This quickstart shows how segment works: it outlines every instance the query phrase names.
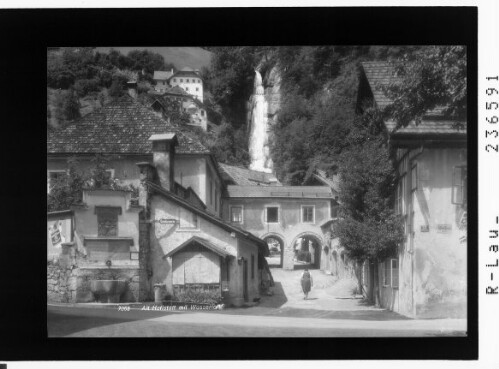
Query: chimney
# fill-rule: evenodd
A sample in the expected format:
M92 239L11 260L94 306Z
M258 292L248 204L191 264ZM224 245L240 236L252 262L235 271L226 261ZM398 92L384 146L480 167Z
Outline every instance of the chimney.
M147 162L141 162L135 164L139 167L140 177L139 175L140 180L139 185L139 205L144 207L146 210L146 216L148 216L149 209L148 206L149 201L149 196L146 182L150 182L154 183L155 179L155 168L151 163Z
M137 82L133 80L131 80L127 82L128 93L132 98L136 99L137 97Z
M175 146L179 144L175 133L166 133L164 134L154 134L149 139L152 143L153 159L153 163L156 168L157 174L159 178L161 186L165 189L174 192L174 164Z

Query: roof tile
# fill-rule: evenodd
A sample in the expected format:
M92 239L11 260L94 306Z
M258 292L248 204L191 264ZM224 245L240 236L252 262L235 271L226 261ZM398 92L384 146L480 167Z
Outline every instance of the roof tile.
M47 153L52 154L147 154L151 153L152 146L149 139L153 134L176 133L179 143L176 153L191 153L210 154L209 150L187 128L168 122L154 114L151 110L129 96L124 96L111 103L59 129L47 131Z
M226 180L232 181L239 185L243 185L254 186L258 185L267 186L271 185L274 186L280 186L281 184L273 174L257 171L252 170L245 168L230 165L219 163L220 171Z

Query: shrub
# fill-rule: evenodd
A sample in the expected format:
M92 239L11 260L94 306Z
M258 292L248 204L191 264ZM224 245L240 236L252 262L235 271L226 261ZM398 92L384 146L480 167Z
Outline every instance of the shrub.
M199 303L215 305L222 303L222 297L219 290L197 290L187 289L180 292L175 293L175 300L180 302L187 303Z
M91 92L96 92L100 90L100 81L97 77L92 79L84 79L76 81L74 88L76 92L79 97L83 97L85 96Z

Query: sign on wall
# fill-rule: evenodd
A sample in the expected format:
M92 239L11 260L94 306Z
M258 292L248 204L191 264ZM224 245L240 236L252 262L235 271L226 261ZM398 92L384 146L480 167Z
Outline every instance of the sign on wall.
M53 248L60 248L63 243L70 242L72 241L72 218L58 218L60 219L47 220L47 239L48 247Z

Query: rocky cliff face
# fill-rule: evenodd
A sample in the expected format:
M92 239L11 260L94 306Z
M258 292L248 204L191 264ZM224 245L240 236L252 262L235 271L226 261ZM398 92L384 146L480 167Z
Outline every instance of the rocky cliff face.
M278 66L274 66L265 74L263 84L264 82L264 92L265 100L268 104L268 109L267 111L269 120L268 121L269 126L271 126L273 122L276 122L277 114L280 108L281 93L280 89L281 83L281 74L279 70Z

